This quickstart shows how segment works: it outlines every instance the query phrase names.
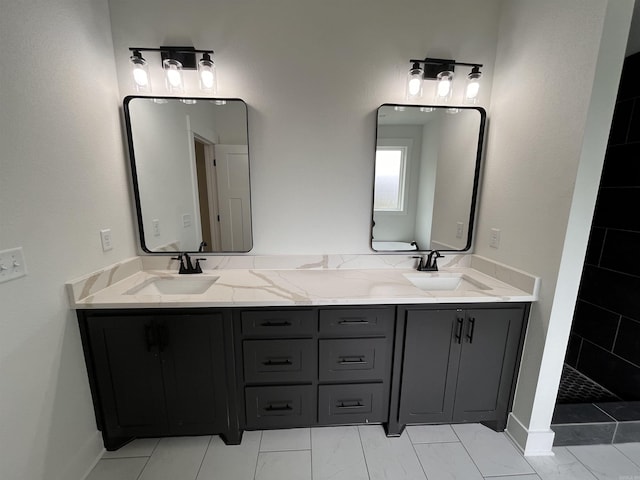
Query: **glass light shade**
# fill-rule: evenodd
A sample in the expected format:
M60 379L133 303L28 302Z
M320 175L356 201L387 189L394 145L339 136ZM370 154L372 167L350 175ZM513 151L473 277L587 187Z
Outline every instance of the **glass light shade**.
M406 86L406 100L412 100L422 98L423 92L423 70L420 68L418 63L414 63L408 74Z
M151 88L149 70L147 61L136 52L130 58L130 62L132 66L132 75L135 88L137 92L151 92Z
M451 71L443 71L437 74L437 82L435 98L436 102L448 102L451 98L453 89L453 85L454 73Z
M200 89L204 92L215 94L217 93L217 78L215 65L208 54L204 53L202 59L199 61L197 66L200 83Z
M163 68L165 72L165 81L166 87L169 93L184 93L184 87L182 73L182 63L173 59L165 59L163 62Z
M469 104L478 104L478 96L480 88L480 81L482 74L478 68L474 67L474 68L467 78L467 84L465 90L464 103Z

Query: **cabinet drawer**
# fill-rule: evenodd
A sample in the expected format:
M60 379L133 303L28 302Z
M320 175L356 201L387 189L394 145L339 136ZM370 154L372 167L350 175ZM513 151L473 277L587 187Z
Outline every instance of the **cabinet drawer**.
M261 428L270 427L274 428L296 426L307 426L315 423L315 399L313 386L285 386L245 387L245 396L247 423L247 428Z
M317 357L315 343L312 339L306 340L244 340L243 345L244 375L246 382L276 383L281 382L299 382L310 381L315 377Z
M375 335L382 336L392 335L394 323L394 308L388 307L383 308L364 308L342 309L326 309L320 311L320 335L357 336Z
M387 339L382 338L366 339L336 339L319 341L319 381L371 380L384 380L387 369Z
M241 323L242 333L247 336L275 337L310 336L317 330L317 313L313 310L282 310L266 311L262 310L260 311L245 311L241 312Z
M335 424L381 422L388 421L384 412L383 384L360 384L356 385L319 385L319 397L318 420L320 424Z

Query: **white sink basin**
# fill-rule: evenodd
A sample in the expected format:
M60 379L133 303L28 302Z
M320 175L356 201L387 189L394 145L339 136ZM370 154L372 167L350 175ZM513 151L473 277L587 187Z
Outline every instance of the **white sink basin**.
M217 281L219 277L205 277L182 276L178 277L163 277L151 278L124 293L130 295L199 295L205 292Z
M467 290L489 290L489 287L477 281L462 273L431 272L418 272L420 273L406 274L402 275L415 286L420 289L426 291L444 291Z

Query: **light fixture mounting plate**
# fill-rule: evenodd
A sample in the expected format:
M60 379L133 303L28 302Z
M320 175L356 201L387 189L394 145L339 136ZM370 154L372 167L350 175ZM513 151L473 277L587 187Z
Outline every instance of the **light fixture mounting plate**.
M161 46L160 48L162 60L171 59L179 61L182 65L182 69L196 69L196 49L192 46Z
M436 79L438 74L444 71L455 71L455 60L451 59L425 58L424 63L424 79Z

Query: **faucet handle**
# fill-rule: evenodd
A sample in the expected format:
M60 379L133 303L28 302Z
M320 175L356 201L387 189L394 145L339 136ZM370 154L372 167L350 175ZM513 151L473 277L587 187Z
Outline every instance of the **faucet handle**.
M196 262L194 268L195 273L202 273L202 269L200 265L200 261L205 261L208 259L204 258L195 258Z
M420 259L416 268L418 271L422 271L424 268L424 257L422 256L413 256L412 258L416 259Z

